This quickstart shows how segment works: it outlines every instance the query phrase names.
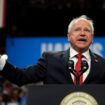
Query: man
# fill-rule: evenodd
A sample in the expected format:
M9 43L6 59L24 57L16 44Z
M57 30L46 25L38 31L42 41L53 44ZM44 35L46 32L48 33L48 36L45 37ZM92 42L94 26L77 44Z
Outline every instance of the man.
M68 27L68 40L71 44L70 49L69 49L66 51L61 51L53 53L51 52L47 52L43 53L42 57L39 59L37 64L35 65L30 66L26 68L22 69L15 67L6 61L5 57L1 56L0 63L0 74L7 79L16 84L19 86L21 86L30 83L35 83L41 81L42 81L46 84L76 84L76 77L78 77L79 83L82 84L104 84L105 82L105 59L91 52L89 48L93 40L94 34L94 29L92 20L89 19L84 15L81 16L72 20ZM83 59L84 60L88 63L88 67L86 71L80 75L79 72L81 71L80 64L78 66L80 71L76 72L76 63L81 59L81 63ZM69 65L69 61L73 61L74 62L72 70L70 69ZM77 57L78 53L82 56L81 57L78 61L78 59ZM81 79L81 83L80 82Z

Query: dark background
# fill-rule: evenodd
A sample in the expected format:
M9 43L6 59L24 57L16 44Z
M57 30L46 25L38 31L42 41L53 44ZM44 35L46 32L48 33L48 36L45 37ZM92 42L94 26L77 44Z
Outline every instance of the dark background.
M95 35L98 36L104 36L105 34L104 23L105 25L105 4L104 0L7 0L7 4L6 29L6 33L7 33L12 36L62 36L66 35L68 25L71 20L72 19L76 17L84 14L89 16L92 20L93 18L95 29Z

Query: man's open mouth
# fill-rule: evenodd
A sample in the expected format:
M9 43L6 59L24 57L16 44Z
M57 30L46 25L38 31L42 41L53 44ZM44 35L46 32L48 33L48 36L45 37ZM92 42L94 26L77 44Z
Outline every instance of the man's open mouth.
M80 38L80 39L77 40L80 41L86 42L88 40L84 38Z

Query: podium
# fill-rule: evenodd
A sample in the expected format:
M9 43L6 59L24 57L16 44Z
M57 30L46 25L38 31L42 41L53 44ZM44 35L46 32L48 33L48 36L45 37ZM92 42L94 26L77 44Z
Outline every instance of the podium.
M61 84L59 85L42 85L42 86L40 85L36 86L38 85L34 85L28 86L27 102L27 105L60 105L61 102L64 98L65 97L74 92L84 92L90 95L95 98L98 103L98 105L105 105L105 85L85 85L76 87L73 85L65 84L61 85Z

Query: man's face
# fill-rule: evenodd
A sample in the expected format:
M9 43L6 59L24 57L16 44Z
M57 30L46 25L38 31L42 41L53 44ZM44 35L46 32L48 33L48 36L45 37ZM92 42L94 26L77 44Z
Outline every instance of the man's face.
M68 40L70 41L71 45L75 50L79 52L83 52L87 50L89 47L93 39L93 35L92 32L91 27L88 21L81 19L82 20L78 20L73 26L71 30L68 34Z

